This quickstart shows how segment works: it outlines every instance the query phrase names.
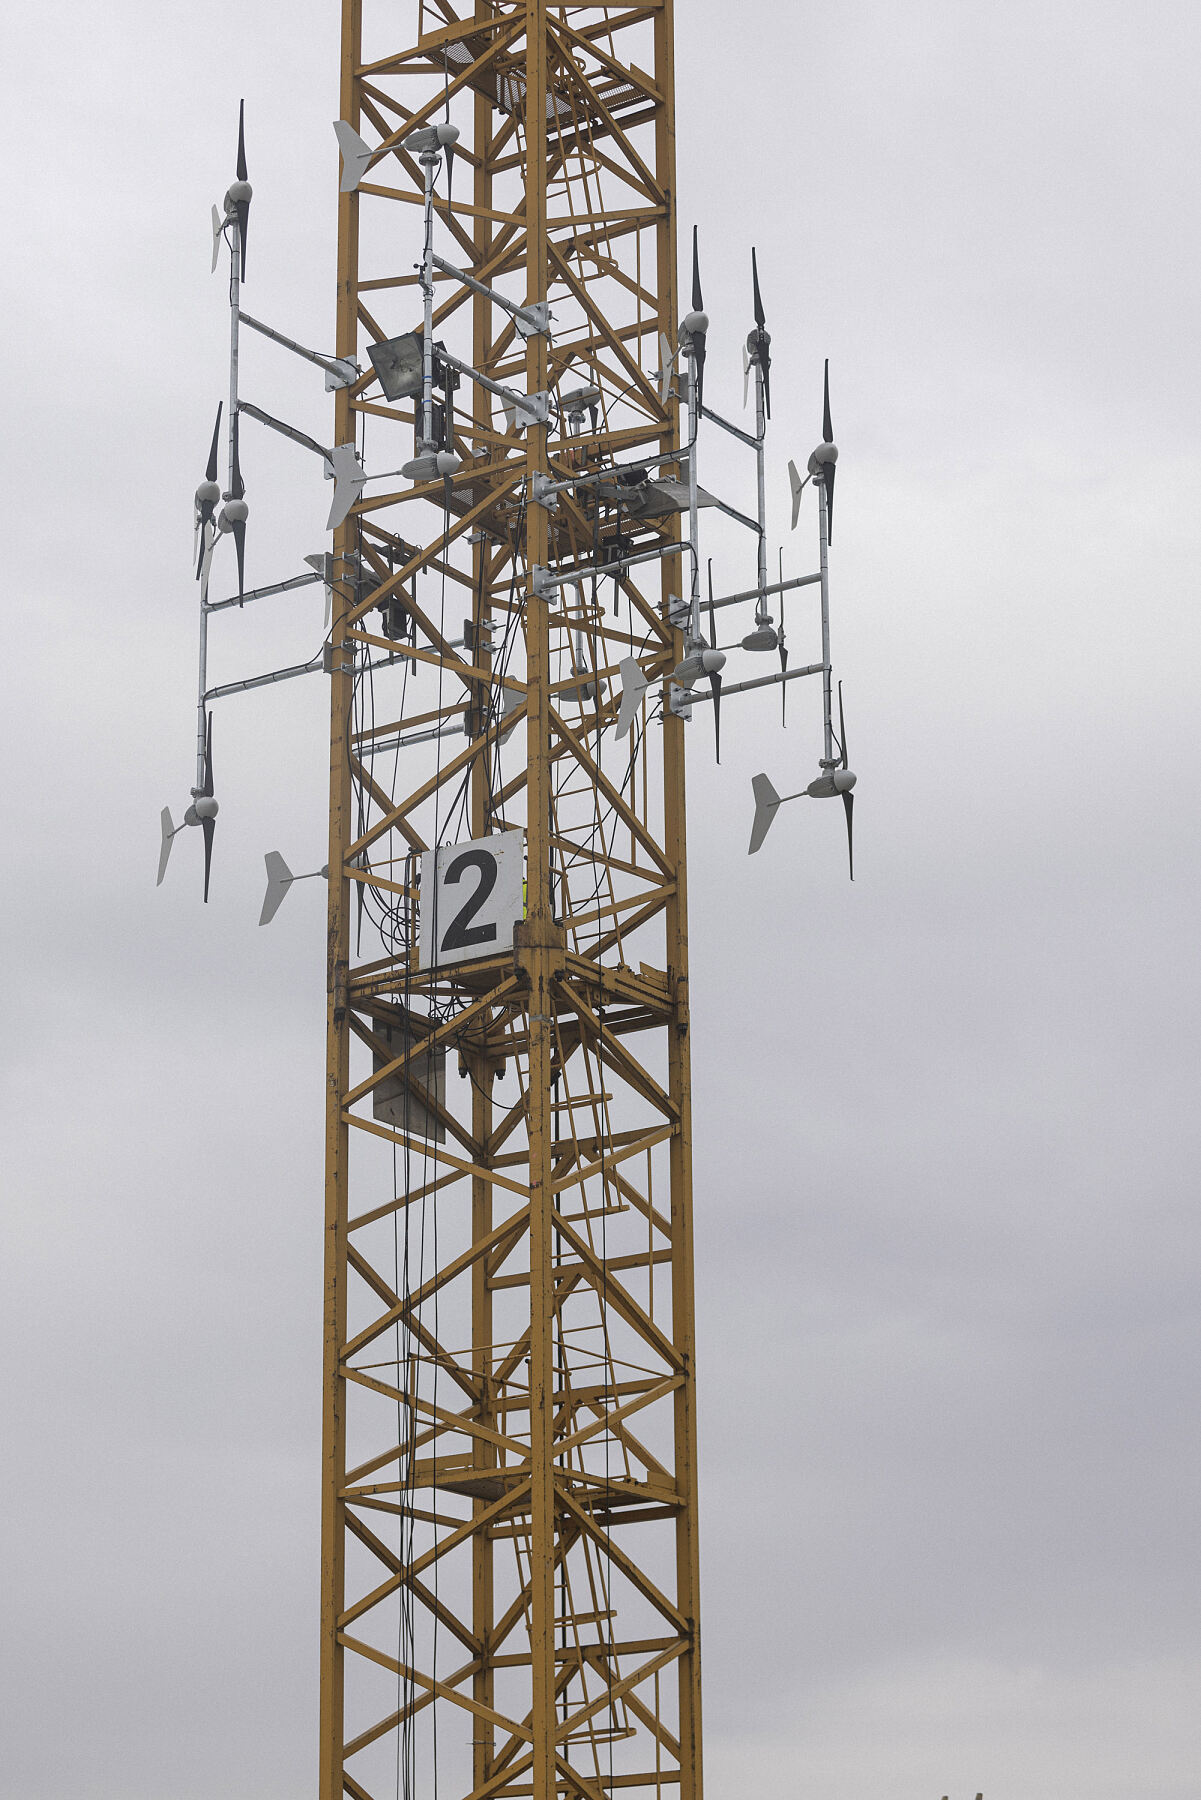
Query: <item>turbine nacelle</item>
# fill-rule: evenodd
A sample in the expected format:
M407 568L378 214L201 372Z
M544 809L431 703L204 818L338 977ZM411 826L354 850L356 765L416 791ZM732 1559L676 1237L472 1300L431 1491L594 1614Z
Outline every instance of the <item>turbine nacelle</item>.
M423 453L402 465L401 473L406 478L419 482L431 481L439 477L445 478L453 475L462 465L462 459L453 451L440 450Z
M408 135L404 141L404 148L411 153L421 155L437 154L444 148L453 148L460 135L458 128L448 121L419 128Z
M836 767L811 781L804 791L808 797L819 798L836 798L849 793L856 783L856 775L848 769Z
M711 647L697 646L692 648L672 672L672 680L684 688L689 688L702 678L719 674L726 664L726 655L721 651Z
M774 626L769 621L757 625L755 629L741 639L741 648L747 651L758 652L769 652L777 649L780 644L780 638Z
M831 442L822 442L810 455L807 466L810 477L814 477L824 480L827 467L837 462L839 453L836 445Z

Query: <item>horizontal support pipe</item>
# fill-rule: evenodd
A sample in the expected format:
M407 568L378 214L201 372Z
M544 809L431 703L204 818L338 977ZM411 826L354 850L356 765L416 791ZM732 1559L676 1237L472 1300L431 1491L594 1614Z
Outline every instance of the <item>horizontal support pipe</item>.
M301 665L296 665L261 676L207 690L204 696L204 703L226 696L249 691L319 670L323 667L323 653L319 652L316 657Z
M757 520L752 519L715 497L710 495L710 503L723 513L753 532L757 536L761 535L760 526Z
M761 441L755 436L744 431L708 408L702 404L700 408L701 416L711 421L753 449L758 449Z
M239 309L239 320L257 332L287 348L336 378L342 384L349 385L360 373L357 365L348 359L331 358L310 350L278 331L255 319Z
M798 578L794 578L766 586L761 592L764 596L783 592L805 586L819 583L821 579L820 572ZM715 599L712 603L715 609L759 598L761 590L755 588ZM705 607L710 604L706 600Z
M601 565L590 565L562 574L548 570L545 586L557 588L573 585L596 576L600 578L611 577L621 574L626 568L677 553L682 554L692 550L692 544L685 539L678 542L672 542Z
M820 663L786 671L779 671L768 676L734 684L722 684L721 699L733 694L784 682L824 672L825 665ZM692 704L714 700L714 694L710 689L702 691L689 690L688 703Z
M463 735L464 723L460 720L446 726L433 728L406 736L398 736L378 743L364 744L357 747L355 754L361 759L450 736Z
M471 291L491 300L516 319L521 319L529 325L536 327L540 321L527 308L503 295L494 289L437 255L432 253L431 262L439 271L458 280Z
M547 484L542 490L542 495L547 496L570 490L588 483L613 482L623 471L649 469L666 463L687 462L691 453L685 448L595 470L585 471L566 479ZM567 440L568 445L575 440Z
M212 613L232 607L240 607L253 600L292 590L299 587L323 581L324 577L316 573L297 576L281 582L246 592L241 596L236 596L214 603L204 603L204 611Z
M332 473L332 452L299 430L283 423L251 403L239 400L238 405L238 412L254 419L286 437L313 451L323 459Z

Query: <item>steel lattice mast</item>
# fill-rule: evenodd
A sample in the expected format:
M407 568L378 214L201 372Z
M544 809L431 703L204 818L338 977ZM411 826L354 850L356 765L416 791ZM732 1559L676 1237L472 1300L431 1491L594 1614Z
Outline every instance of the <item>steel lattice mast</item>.
M656 378L663 333L677 341L671 0L607 5L484 4L464 21L423 9L415 45L388 42L398 9L379 0L343 0L341 116L376 152L339 207L337 353L369 372L337 393L335 444L385 444L395 461L437 438L461 459L457 472L363 497L335 534L333 567L320 1796L374 1799L420 1783L476 1800L676 1789L688 1800L701 1790L683 736L664 683L689 648L669 596L694 592L694 573L677 548L686 508L654 511L610 480L538 494L595 466L660 457L667 486L686 487L687 412ZM509 830L524 832L526 900L512 950L422 964L417 879L424 851ZM438 252L479 282L555 314L549 336L450 275L438 275L434 339L499 387L555 400L534 422L481 383L440 373L448 424L386 397L366 351L422 326L421 219L430 188ZM634 657L650 685L632 736L616 732L619 662ZM447 117L459 128L450 204L445 156L413 136ZM608 557L646 552L612 578L595 573Z

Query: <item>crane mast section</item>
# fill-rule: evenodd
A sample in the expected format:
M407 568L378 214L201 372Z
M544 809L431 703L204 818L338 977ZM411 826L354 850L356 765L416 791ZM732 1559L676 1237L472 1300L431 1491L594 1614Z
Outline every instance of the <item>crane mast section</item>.
M322 1547L321 1800L432 1792L441 1800L595 1800L629 1790L700 1797L700 1685L683 717L667 702L694 580L687 547L688 402L677 344L672 8L668 0L599 5L421 3L416 42L397 48L394 3L343 0L340 117L371 152L339 198L336 356L365 372L335 393L335 447L355 444L368 480L334 538L332 573L325 1336ZM435 917L432 873L439 850L497 841L521 847L521 914L489 940L467 904ZM646 684L632 727L617 725L630 658ZM417 389L387 374L419 336Z

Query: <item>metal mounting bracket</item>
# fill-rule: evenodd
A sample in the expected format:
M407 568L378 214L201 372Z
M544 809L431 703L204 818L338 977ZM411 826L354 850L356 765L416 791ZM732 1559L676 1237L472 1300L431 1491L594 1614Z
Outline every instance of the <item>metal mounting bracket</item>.
M542 565L535 564L530 567L530 590L534 597L549 603L555 600L557 585L548 568Z
M543 507L550 511L557 511L559 507L559 484L553 483L548 475L540 471L534 471L530 480L529 502Z
M514 323L519 334L526 339L536 335L544 335L549 333L551 316L548 301L538 301L530 304L513 313Z
M690 722L692 715L693 696L690 690L673 681L668 683L668 709L671 714Z

